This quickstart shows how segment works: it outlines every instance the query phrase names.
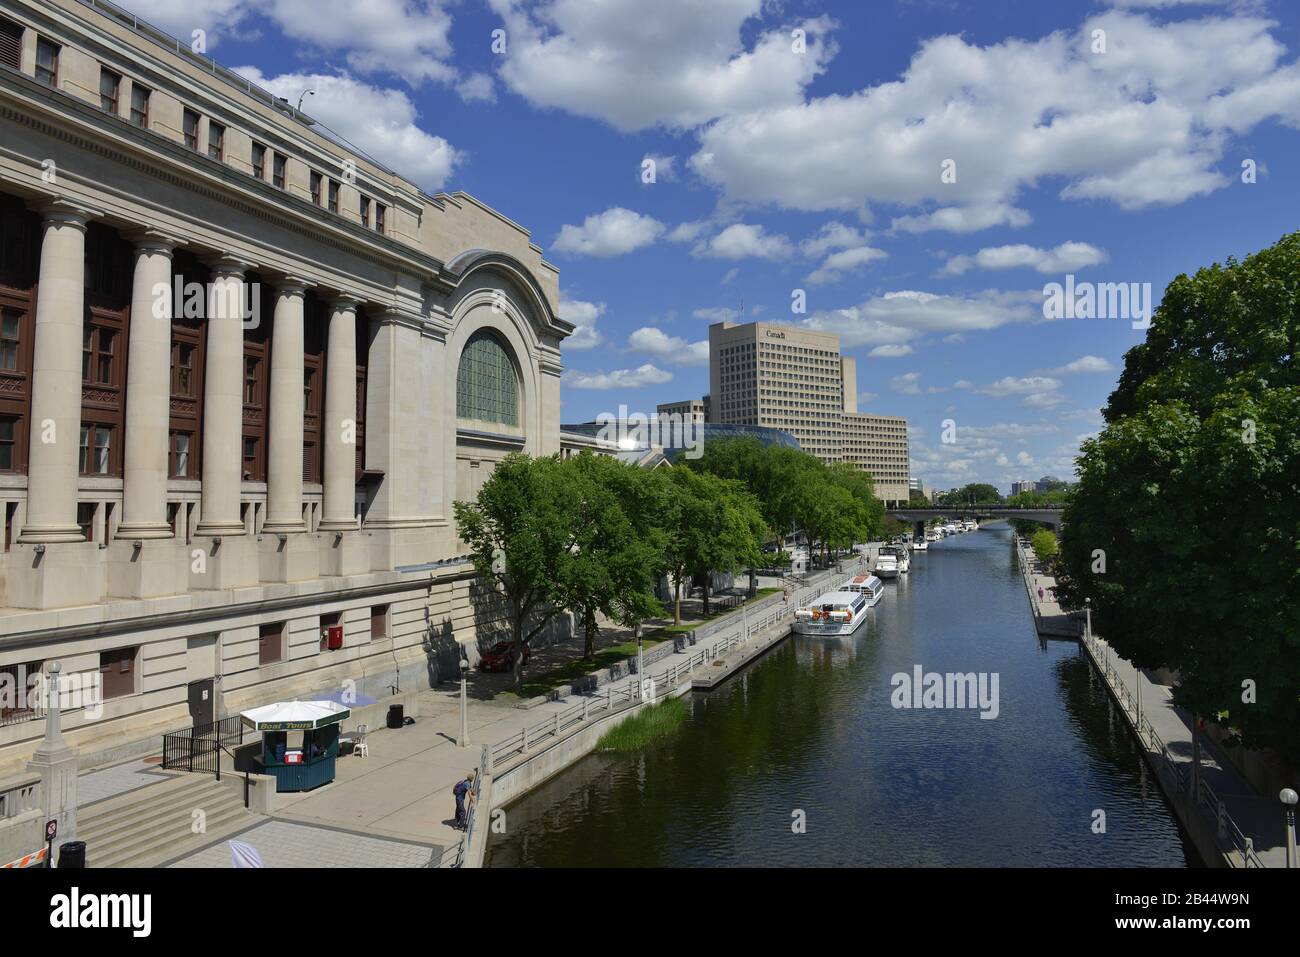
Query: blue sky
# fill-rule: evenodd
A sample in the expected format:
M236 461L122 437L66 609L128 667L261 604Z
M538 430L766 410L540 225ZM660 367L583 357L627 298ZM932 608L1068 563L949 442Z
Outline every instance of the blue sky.
M1050 282L1151 283L1156 299L1176 274L1268 246L1300 224L1300 21L1291 2L1161 0L1044 3L1039 0L874 3L644 0L125 0L128 8L182 38L204 29L209 54L292 100L312 86L304 110L430 191L464 189L527 227L561 272L562 314L581 329L564 347L563 421L582 421L625 404L635 411L707 392L707 325L745 305L745 316L833 330L857 361L861 409L909 418L914 475L939 487L1069 474L1079 440L1095 431L1126 351L1144 335L1126 318L1044 319L1044 286ZM791 313L794 290L806 293L806 313ZM946 418L956 423L956 443L940 441ZM655 183L642 182L645 159L655 159ZM1253 162L1255 182L1242 182L1245 161Z

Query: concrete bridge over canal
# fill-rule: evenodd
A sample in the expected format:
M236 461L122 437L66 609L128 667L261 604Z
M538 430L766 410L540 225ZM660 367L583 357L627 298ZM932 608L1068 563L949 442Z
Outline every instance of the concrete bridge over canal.
M886 515L911 523L915 529L932 519L939 518L958 519L962 518L987 519L1014 519L1039 522L1058 529L1062 523L1063 507L986 505L975 504L957 506L913 507L886 509Z

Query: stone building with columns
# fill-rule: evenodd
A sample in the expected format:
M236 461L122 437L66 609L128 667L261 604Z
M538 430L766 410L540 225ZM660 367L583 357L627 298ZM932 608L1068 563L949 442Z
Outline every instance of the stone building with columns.
M37 674L53 665L102 689L102 705L65 714L67 740L90 758L120 752L124 745L262 703L354 686L375 697L428 684L478 638L491 617L458 550L451 503L473 497L497 460L513 451L559 452L560 343L574 328L558 317L558 274L525 229L465 193L431 195L323 130L298 109L101 0L0 0L0 654L0 677ZM0 777L22 766L40 739L39 705L0 700Z

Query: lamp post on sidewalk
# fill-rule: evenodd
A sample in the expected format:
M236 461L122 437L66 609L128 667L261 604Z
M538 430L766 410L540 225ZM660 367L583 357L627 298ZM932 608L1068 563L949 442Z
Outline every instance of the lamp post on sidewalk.
M1291 868L1300 867L1300 862L1297 861L1296 810L1297 801L1300 797L1294 789L1284 787L1278 795L1284 807L1284 815L1287 832L1287 850L1286 867Z
M459 662L460 674L460 730L458 742L458 746L462 748L468 747L467 704L467 676L469 664L466 658L462 657Z
M639 621L635 627L635 637L637 645L637 652L638 700L644 700L645 694L644 661L642 633L642 626Z

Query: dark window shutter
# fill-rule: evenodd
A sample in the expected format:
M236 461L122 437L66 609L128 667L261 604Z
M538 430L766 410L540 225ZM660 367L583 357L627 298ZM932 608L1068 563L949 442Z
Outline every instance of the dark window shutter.
M0 63L19 70L21 61L21 46L23 29L19 24L6 19L0 18Z

